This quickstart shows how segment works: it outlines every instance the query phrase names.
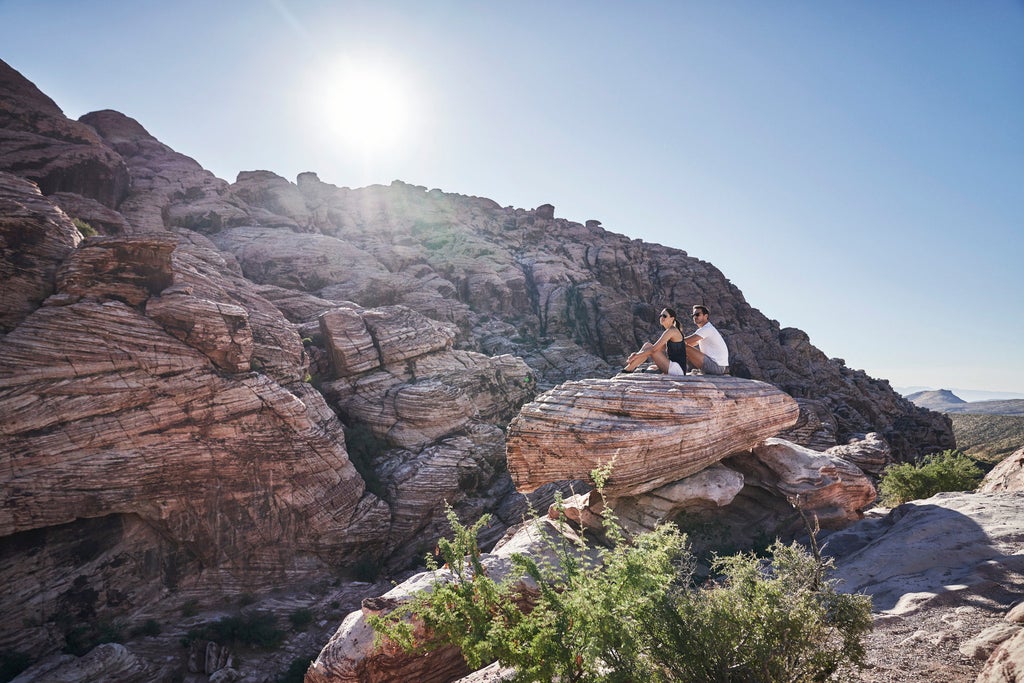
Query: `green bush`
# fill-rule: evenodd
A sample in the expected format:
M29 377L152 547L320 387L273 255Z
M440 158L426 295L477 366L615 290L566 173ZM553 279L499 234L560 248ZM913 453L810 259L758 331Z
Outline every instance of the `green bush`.
M181 643L186 646L193 641L201 638L223 644L234 644L266 649L276 648L284 641L285 633L277 627L276 617L268 612L246 612L207 623L196 629L190 630Z
M428 651L451 643L460 647L469 667L477 668L496 660L515 669L518 681L760 681L822 681L845 663L860 665L864 657L862 637L871 628L870 599L865 596L839 594L825 577L832 565L797 545L772 544L770 561L746 554L719 559L714 579L698 586L693 577L694 560L681 533L669 524L626 542L612 515L606 517L606 536L616 542L612 548L551 546L558 561L540 564L520 554L511 557L515 567L535 581L539 592L534 598L517 593L515 577L496 582L487 575L475 537L487 520L486 516L467 529L448 511L455 539L440 541L437 551L452 575L388 615L370 618L380 644L385 637L412 651ZM416 641L412 621L426 625L427 641ZM436 571L439 562L427 559Z
M981 481L983 474L973 459L956 450L948 450L943 452L926 456L917 463L902 463L888 467L883 473L880 483L881 502L888 506L898 505L911 500L923 499L944 491L973 491Z
M82 656L98 645L111 642L120 644L124 639L125 624L119 620L100 619L69 625L63 632L65 643L63 652L78 656Z
M77 218L73 218L72 221L75 226L81 235L85 238L97 235L98 231L86 221Z
M141 636L150 637L159 635L161 632L161 625L154 619L149 619L141 625L136 626L131 629L130 634L133 637Z

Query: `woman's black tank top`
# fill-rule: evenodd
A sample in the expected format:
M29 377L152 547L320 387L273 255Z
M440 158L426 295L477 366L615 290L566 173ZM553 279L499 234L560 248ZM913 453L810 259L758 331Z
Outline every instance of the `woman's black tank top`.
M686 366L685 343L681 341L668 341L666 345L666 349L669 360L678 363L685 372Z

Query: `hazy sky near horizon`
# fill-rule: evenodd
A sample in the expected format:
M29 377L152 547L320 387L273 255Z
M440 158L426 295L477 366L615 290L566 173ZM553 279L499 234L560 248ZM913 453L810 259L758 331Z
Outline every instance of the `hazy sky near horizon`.
M350 188L399 180L525 208L552 203L558 216L581 222L596 218L610 231L674 247L714 264L768 317L804 330L822 351L894 384L1024 393L1024 3L1019 0L853 2L522 1L518 2L263 0L204 2L0 0L0 55L74 118L98 109L115 109L138 120L151 134L229 182L242 170L268 169L293 181L299 172L315 171L323 181Z

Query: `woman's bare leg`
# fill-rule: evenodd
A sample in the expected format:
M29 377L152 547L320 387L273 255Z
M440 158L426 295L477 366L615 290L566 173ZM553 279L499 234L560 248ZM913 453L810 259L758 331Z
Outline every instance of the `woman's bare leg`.
M631 372L645 362L647 362L651 355L650 351L654 346L649 342L645 342L639 351L633 353L628 357L626 366L623 369Z
M668 374L670 361L663 349L650 354L650 360L654 362L655 364L663 374Z
M650 361L654 363L662 373L667 374L670 362L664 350L653 350L653 345L648 342L643 345L640 351L631 354L624 369L631 372L644 363Z

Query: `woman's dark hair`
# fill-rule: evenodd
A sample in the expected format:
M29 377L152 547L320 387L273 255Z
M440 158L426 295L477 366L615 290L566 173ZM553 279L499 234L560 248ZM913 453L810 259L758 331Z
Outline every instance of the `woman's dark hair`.
M665 307L664 312L673 318L673 326L677 328L681 332L683 332L683 329L674 309Z

